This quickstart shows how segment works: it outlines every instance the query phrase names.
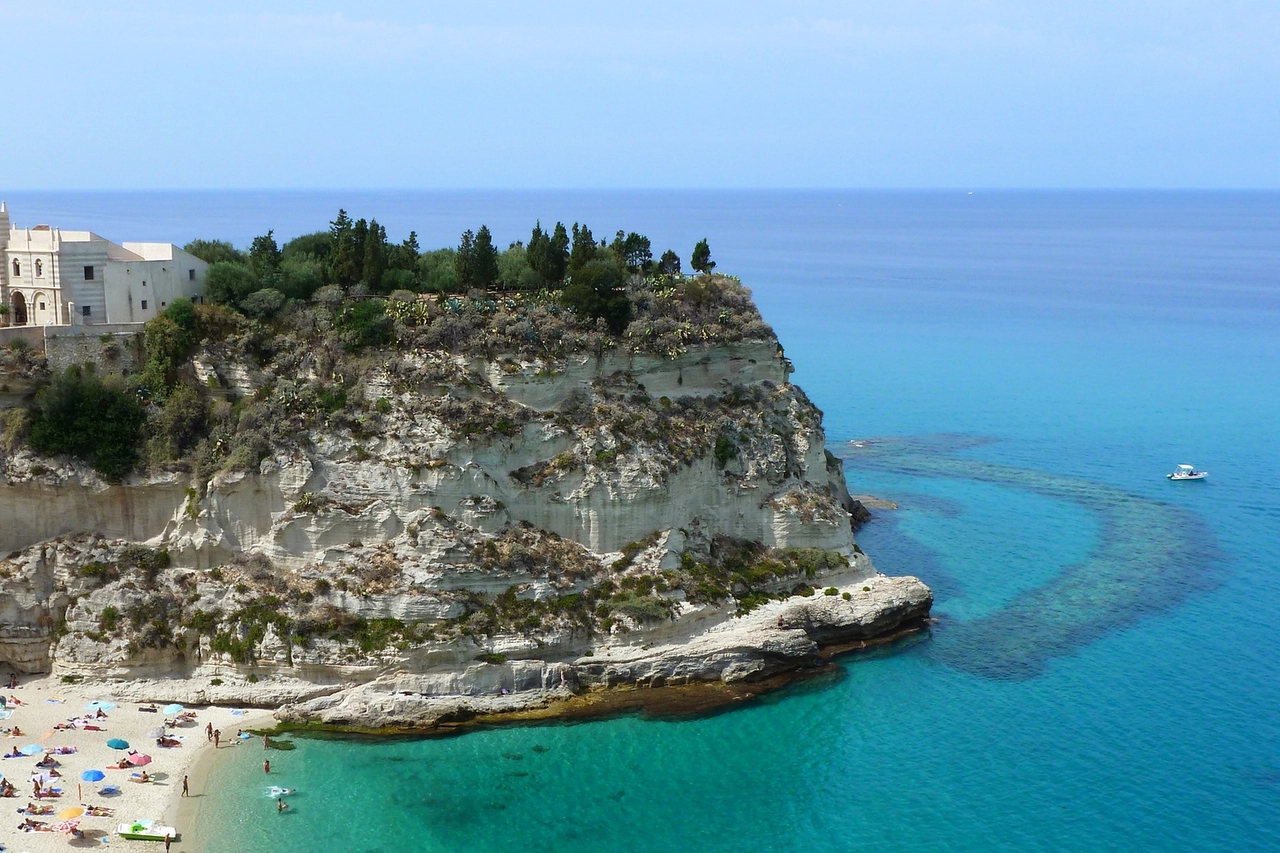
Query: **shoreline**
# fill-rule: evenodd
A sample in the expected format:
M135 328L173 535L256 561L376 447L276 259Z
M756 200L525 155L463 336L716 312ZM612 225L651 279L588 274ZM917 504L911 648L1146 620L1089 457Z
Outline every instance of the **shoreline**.
M820 666L799 667L752 682L733 684L710 682L650 687L620 686L597 689L529 709L484 715L443 724L429 729L402 729L375 731L353 727L288 724L262 714L246 719L247 727L260 728L252 723L269 720L267 727L280 735L354 741L399 737L430 739L461 736L474 732L513 727L533 727L604 720L635 713L653 719L692 718L731 711L737 706L801 683L838 672L841 660L885 647L927 632L933 620L924 618L872 639L833 644L822 649ZM193 796L186 798L172 796L164 816L167 823L188 830L196 828L210 803L205 802L209 780L220 764L231 757L226 748L199 750L187 768ZM181 853L204 853L206 847L203 839L183 835Z
M67 808L91 804L113 810L112 816L83 816L80 826L90 844L111 836L110 847L128 850L155 850L155 842L128 841L115 835L118 824L140 819L155 819L178 830L181 841L175 842L174 850L187 849L185 825L169 820L180 814L182 777L187 775L194 795L203 791L191 774L205 756L216 754L206 740L205 726L210 723L234 736L234 729L257 725L270 718L270 712L247 711L240 717L231 715L232 707L192 706L185 709L196 712L196 722L169 729L182 742L180 747L160 748L147 733L162 724L167 715L158 710L150 714L139 709L151 704L117 695L111 683L66 684L48 674L21 680L17 689L4 691L6 696L14 696L21 704L9 706L13 715L3 721L3 728L22 730L22 735L5 734L0 740L6 752L34 743L44 748L75 747L75 752L56 755L60 777L51 783L62 790L61 796L40 802L53 808L54 814L33 817L50 825L57 822L57 813ZM16 796L0 802L21 809L34 799L29 777L40 755L0 760L0 772L17 787ZM10 849L40 853L66 850L69 836L60 832L13 832L8 833ZM130 783L129 771L107 769L126 753L106 746L113 737L127 741L132 749L153 759L144 768L153 781L147 784ZM86 713L86 704L96 701L114 703L104 719L93 721L101 730L54 728ZM107 777L99 782L82 782L80 774L89 769L103 770ZM107 796L100 792L104 785L116 785L121 793Z

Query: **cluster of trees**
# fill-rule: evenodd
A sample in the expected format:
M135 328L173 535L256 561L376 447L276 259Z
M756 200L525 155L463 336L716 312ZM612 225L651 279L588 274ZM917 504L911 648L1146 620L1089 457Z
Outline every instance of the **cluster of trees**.
M655 261L650 239L635 232L618 231L612 241L595 239L589 227L576 223L570 228L559 222L547 231L537 222L527 242L518 241L499 251L487 226L464 232L457 247L423 251L414 232L400 243L388 243L386 229L375 220L354 220L342 209L326 231L301 235L279 246L272 231L254 239L246 253L223 241L195 240L184 248L211 264L206 281L207 298L236 306L251 316L270 316L290 298L309 299L321 286L362 287L371 294L387 294L397 291L459 293L473 289L519 291L561 288L564 305L592 317L605 319L612 329L621 330L630 315L622 289L628 274L679 276L682 259L669 248ZM705 238L696 245L690 262L694 270L708 274L714 267Z

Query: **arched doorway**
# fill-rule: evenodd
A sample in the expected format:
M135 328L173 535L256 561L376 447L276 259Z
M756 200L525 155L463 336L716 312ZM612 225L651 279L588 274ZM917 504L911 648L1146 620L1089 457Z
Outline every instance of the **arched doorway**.
M28 324L28 314L26 301L21 292L14 292L12 295L12 324L16 326L24 326Z

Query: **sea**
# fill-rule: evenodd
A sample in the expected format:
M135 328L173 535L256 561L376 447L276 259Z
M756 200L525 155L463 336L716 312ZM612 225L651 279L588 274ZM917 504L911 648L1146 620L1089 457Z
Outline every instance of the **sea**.
M526 238L535 220L589 223L597 237L632 229L687 258L696 240L707 237L718 270L741 276L784 345L798 383L824 412L828 446L844 459L851 490L897 503L877 512L857 537L883 573L918 575L936 590L935 621L928 633L841 660L837 670L718 714L679 719L626 716L602 721L502 728L442 739L336 740L296 738L293 752L273 752L269 778L256 741L246 741L213 769L185 843L209 851L460 851L1087 851L1280 850L1280 371L1280 192L924 192L791 191L14 193L5 197L16 223L92 229L114 240L228 239L240 246L271 228L278 240L326 227L339 208L383 223L394 241L415 230L423 247L455 245L462 230L488 224L500 244ZM1173 483L1164 476L1181 462L1209 471L1206 481ZM266 785L297 788L279 815Z

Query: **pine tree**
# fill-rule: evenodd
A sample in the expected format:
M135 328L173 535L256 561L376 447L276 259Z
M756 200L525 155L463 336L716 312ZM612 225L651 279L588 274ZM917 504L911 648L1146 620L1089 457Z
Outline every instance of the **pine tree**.
M474 286L473 255L475 234L469 229L463 233L459 246L455 253L454 262L456 275L459 283L464 289Z
M590 229L585 225L575 223L572 227L573 242L569 258L569 274L573 275L583 268L590 262L596 258L596 245Z
M673 250L669 249L662 254L659 264L659 268L660 272L666 275L680 275L681 271L681 259Z
M557 222L550 241L549 262L549 281L559 283L564 280L568 267L570 242L568 233L563 223Z
M526 251L527 260L544 285L552 280L551 272L552 260L550 256L551 252L551 244L549 236L541 228L540 219L535 225L530 237Z
M482 225L476 235L472 250L471 267L476 286L483 288L492 288L498 278L498 252L493 244L491 234L486 225Z
M379 225L375 219L370 221L364 243L361 279L370 289L377 290L380 286L386 266L386 229Z
M691 267L696 271L709 275L716 265L716 262L710 260L710 251L707 239L704 238L696 244L691 257Z
M344 209L340 209L338 216L331 224L330 233L333 238L333 250L328 273L331 281L343 286L349 286L354 283L357 258L355 254L355 249L353 233L354 224Z

